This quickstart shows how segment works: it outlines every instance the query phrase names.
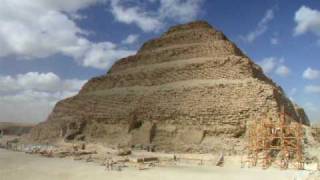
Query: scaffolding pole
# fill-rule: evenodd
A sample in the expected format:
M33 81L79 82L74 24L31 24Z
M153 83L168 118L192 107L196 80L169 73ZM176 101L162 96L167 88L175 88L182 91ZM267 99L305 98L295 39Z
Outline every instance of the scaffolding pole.
M301 121L295 122L285 119L289 117L285 112L283 106L279 115L279 120L275 121L272 119L267 117L263 119L258 121L254 121L249 127L248 131L247 152L247 156L243 163L247 163L249 167L256 166L262 166L264 169L269 167L273 164L277 165L282 169L288 169L290 165L298 169L303 169L304 167L303 147L302 138L303 138L302 125Z

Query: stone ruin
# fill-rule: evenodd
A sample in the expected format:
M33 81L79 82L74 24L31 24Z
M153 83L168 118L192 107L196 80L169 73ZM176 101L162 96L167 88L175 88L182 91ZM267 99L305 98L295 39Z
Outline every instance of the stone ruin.
M233 43L220 31L214 28L206 22L198 21L172 27L160 37L146 42L135 55L120 59L106 75L93 78L86 83L78 95L63 100L57 103L53 111L45 122L41 123L33 129L30 135L32 140L40 142L54 142L58 140L76 140L101 143L110 146L135 147L152 145L157 151L174 152L219 152L223 151L233 153L240 152L243 145L244 137L249 123L267 115L276 120L280 111L280 107L284 107L287 113L296 121L301 121L308 126L309 121L303 110L296 108L286 96L283 90L264 74L261 68L253 62Z

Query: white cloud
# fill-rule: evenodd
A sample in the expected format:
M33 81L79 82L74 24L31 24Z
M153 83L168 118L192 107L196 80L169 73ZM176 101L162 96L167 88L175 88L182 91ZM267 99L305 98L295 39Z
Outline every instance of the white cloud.
M46 73L30 72L25 74L20 74L16 76L0 76L0 106L1 112L0 117L0 121L10 121L35 122L44 121L49 113L50 113L56 102L62 99L76 94L86 81L87 80L69 79L63 80L58 76L52 72Z
M278 45L279 43L279 39L277 37L273 37L270 39L270 43L273 45Z
M283 77L287 77L290 73L290 69L286 66L285 65L281 65L278 67L277 68L275 72L276 74Z
M149 13L137 6L131 7L125 7L121 5L121 1L119 0L111 0L111 11L116 20L123 23L130 24L135 24L139 27L144 31L149 32L159 28L163 25L162 24L158 18L154 15Z
M294 33L296 35L300 35L309 32L311 32L318 36L320 36L320 11L318 10L312 9L306 6L302 6L296 11L294 19L296 23L296 28L295 26Z
M283 77L287 77L290 73L291 70L285 65L284 64L285 61L284 58L268 57L266 58L265 58L259 62L258 63L262 68L264 72L268 74L275 73L275 74Z
M290 96L294 96L297 92L297 88L292 88L289 92L289 94Z
M89 6L98 2L104 2L105 0L62 0L33 0L29 2L23 2L16 0L11 0L14 1L14 4L20 4L23 6L32 4L32 6L36 6L50 10L62 10L68 12L75 12L80 9L85 8Z
M260 62L259 63L259 64L262 68L265 73L269 73L273 71L276 66L278 62L278 60L274 57L267 57L269 58L265 58Z
M247 42L252 43L257 38L262 35L267 31L269 24L274 18L274 14L275 8L272 8L267 10L264 16L259 22L253 31L249 32L247 35L243 36L241 36L241 40L242 39Z
M99 68L104 67L102 68L109 69L114 62L116 60L122 57L125 57L135 53L135 51L127 50L121 50L117 49L116 45L112 43L106 42L105 43L101 43L95 44L93 46L86 54L84 58L83 65L85 66ZM108 59L108 61L105 60Z
M156 3L160 4L158 9L153 10L149 10L145 9L143 5L139 2L135 4L131 1L130 3L126 3L126 1L120 0L111 0L111 12L116 20L123 23L128 24L135 24L145 32L158 31L164 27L167 20L181 23L192 20L196 18L200 11L203 0L157 0L147 1L153 5Z
M53 73L42 73L34 72L30 72L26 74L21 74L17 76L17 86L18 84L21 88L25 88L32 89L42 91L54 91L59 87L60 79L58 76Z
M135 34L131 34L127 36L128 37L121 42L124 44L132 44L138 41L139 37L139 35Z
M200 10L201 6L203 0L160 0L160 4L159 13L162 19L167 18L175 20L179 22L184 22L189 21L193 19L197 16L201 9Z
M107 2L107 0L70 0L66 1L58 0L30 0L26 1L14 0L0 0L0 57L8 57L13 56L22 59L39 59L48 57L56 54L60 54L71 57L83 66L104 69L111 67L114 61L123 57L134 54L137 51L128 49L125 47L120 47L111 42L92 42L87 39L88 32L78 26L74 20L84 17L79 12L79 10L86 8L97 3ZM146 10L140 5L142 2L135 3L138 4L133 6L134 2L129 3L129 6L124 6L125 1L117 0L111 0L110 7L115 19L126 24L135 24L145 31L155 31L160 29L165 25L167 20L171 20L179 22L186 21L195 18L199 11L202 0L166 0L150 1L150 3L159 3L160 5L158 9L154 11ZM122 44L124 45L132 43L137 40L138 36L132 35Z
M315 69L313 69L309 67L303 72L303 78L307 79L312 80L320 78L320 71Z
M27 90L46 92L53 93L51 92L64 91L70 91L79 90L80 88L86 81L82 80L72 79L64 80L60 79L60 77L55 74L51 72L47 73L31 72L29 72L25 74L19 74L14 77L12 76L0 76L0 94L13 94L16 92Z
M305 91L309 93L317 93L318 94L319 93L320 95L320 85L309 85L305 87Z
M56 0L30 0L26 1L14 0L0 0L0 57L14 56L20 59L31 59L44 58L56 54L62 54L71 57L81 64L87 66L104 69L114 62L115 58L125 57L120 53L127 52L134 53L134 51L127 50L126 48L121 48L113 45L111 49L102 49L107 51L102 54L106 55L110 52L117 55L101 57L99 58L99 64L94 64L97 60L92 63L85 63L85 57L102 44L114 44L110 42L103 42L97 43L91 42L86 38L87 32L79 27L72 18L75 16L80 9L85 8L98 2L102 2L105 0L72 0L68 1Z

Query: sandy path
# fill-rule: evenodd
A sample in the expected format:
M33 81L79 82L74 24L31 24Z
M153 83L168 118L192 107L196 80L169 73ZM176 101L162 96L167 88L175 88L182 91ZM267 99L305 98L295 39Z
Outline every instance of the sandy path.
M179 179L188 180L221 180L237 180L241 179L250 180L274 180L278 179L285 180L285 179L292 180L296 177L296 180L305 178L308 172L304 171L299 171L289 170L283 171L275 169L266 170L256 169L246 169L227 167L220 168L216 167L159 167L147 170L141 171L132 168L119 172L105 172L103 167L95 164L76 161L71 159L45 158L34 155L29 155L22 153L3 150L0 149L0 180L80 180L175 180Z

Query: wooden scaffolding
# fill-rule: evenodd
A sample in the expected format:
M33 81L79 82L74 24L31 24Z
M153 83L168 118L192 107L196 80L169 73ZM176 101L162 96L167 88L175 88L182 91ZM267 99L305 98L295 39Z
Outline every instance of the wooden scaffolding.
M290 166L298 169L304 169L303 144L303 133L302 126L301 122L292 121L289 116L284 113L284 109L282 107L282 112L279 116L279 120L275 121L267 117L259 121L255 121L249 126L248 133L247 156L246 160L241 163L246 163L249 167L256 166L262 166L263 168L267 168L274 164L278 165L282 169L286 169Z

